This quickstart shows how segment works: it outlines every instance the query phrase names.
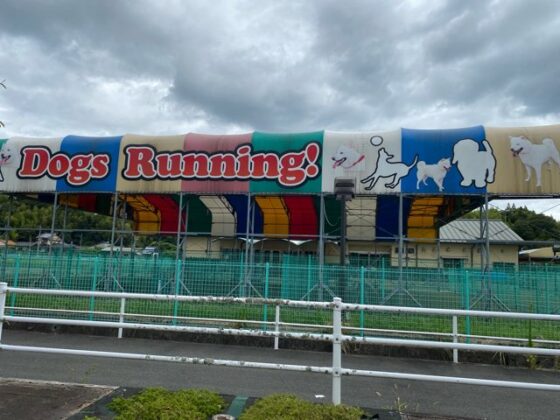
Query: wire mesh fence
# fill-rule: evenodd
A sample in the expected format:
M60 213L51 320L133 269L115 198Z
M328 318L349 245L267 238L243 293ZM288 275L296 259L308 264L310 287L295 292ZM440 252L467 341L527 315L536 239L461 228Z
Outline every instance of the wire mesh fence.
M108 256L77 252L53 253L10 253L5 254L0 273L10 286L19 287L182 295L248 297L317 301L331 301L334 296L340 296L344 302L378 305L413 306L453 309L473 309L554 314L560 312L560 271L554 266L530 266L484 272L480 270L391 267L380 264L369 266L318 264L312 256L288 257L268 262L252 262L243 253L232 254L225 258L190 258L180 259L131 255ZM204 303L135 301L127 303L126 313L139 319L167 320L176 324L197 322L197 318L215 318L238 323L262 323L263 328L274 322L274 309L265 305L243 306ZM119 315L121 302L117 299L75 298L11 294L6 302L12 312L58 317L70 316L84 319L113 320ZM468 336L494 336L560 340L560 332L550 324L540 321L531 323L519 321L472 319L465 317L459 321L461 331ZM449 332L449 321L420 315L366 314L355 313L345 317L345 326L359 330L372 329L382 333L387 330ZM322 325L325 315L319 311L289 308L282 312L282 322Z

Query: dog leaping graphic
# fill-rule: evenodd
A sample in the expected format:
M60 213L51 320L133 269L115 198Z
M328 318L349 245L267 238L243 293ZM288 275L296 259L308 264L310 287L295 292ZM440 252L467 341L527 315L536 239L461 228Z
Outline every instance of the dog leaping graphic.
M394 158L394 155L389 154L384 147L379 150L376 169L372 174L360 181L361 183L365 184L369 183L369 185L365 187L365 190L371 190L381 178L386 178L390 181L384 185L387 188L394 189L400 182L403 177L407 176L410 171L416 164L418 160L418 155L416 155L412 163L408 165L402 162L394 162L390 160Z

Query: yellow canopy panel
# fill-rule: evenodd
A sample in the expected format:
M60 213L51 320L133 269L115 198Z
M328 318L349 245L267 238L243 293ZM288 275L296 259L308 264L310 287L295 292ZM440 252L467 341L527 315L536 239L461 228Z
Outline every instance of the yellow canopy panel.
M236 223L235 214L232 207L227 201L227 200L220 196L201 196L199 197L202 202L209 210L212 216L212 220L211 235L217 237L223 236L234 237L236 232Z
M120 199L124 199L127 204L133 209L134 229L138 231L155 233L160 231L160 221L161 219L160 212L153 206L141 195L125 195Z
M281 198L276 196L257 196L255 199L263 214L263 232L265 236L267 235L279 237L289 237L289 220L288 213Z

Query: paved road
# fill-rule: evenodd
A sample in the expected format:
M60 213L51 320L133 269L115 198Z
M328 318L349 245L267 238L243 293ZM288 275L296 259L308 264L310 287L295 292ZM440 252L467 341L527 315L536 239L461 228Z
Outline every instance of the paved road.
M331 394L330 377L322 374L304 373L145 361L2 351L0 355L0 377L44 380L113 386L136 387L161 386L171 389L190 387L206 388L222 393L257 397L278 392L291 392L311 400L327 401ZM395 408L398 403L407 411L461 417L497 419L560 419L560 393L451 384L355 377L344 377L342 381L343 403L376 408ZM238 346L127 338L119 340L115 338L69 334L41 333L16 330L4 330L2 344L12 344L184 356L308 365L330 366L331 353L289 350L278 350ZM426 361L420 360L358 355L344 355L343 366L350 368L520 381L560 384L560 371L534 371L495 366Z

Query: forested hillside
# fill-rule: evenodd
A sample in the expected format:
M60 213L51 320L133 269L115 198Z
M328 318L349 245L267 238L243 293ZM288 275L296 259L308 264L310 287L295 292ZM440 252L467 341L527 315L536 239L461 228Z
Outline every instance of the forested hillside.
M535 240L560 240L560 222L549 216L529 210L525 207L508 206L505 210L490 209L489 214L489 219L501 219L519 235L524 239L528 241ZM481 216L478 210L465 215L465 218L474 218L478 219Z
M12 228L9 238L15 241L34 241L39 233L50 232L52 220L52 205L15 196L12 198L10 224ZM65 235L65 241L85 245L92 245L109 239L109 234L92 231L78 232L82 230L110 230L112 226L112 218L93 213L76 210L68 208L66 224L67 229L76 229L75 233ZM9 197L5 195L0 195L0 228L5 226L10 212ZM63 207L57 214L56 227L57 233L63 225L64 212Z

